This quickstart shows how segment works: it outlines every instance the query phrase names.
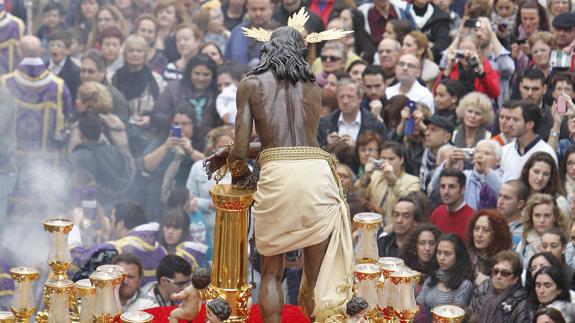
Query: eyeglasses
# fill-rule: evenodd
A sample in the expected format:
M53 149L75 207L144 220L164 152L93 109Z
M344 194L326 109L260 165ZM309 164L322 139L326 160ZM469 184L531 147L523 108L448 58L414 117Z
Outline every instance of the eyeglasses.
M163 277L164 279L173 284L181 288L185 287L191 283L191 280L183 281L178 282L172 279L165 277Z
M417 69L419 68L419 66L415 64L403 62L399 62L398 65L398 66L402 68Z
M513 273L506 270L496 269L498 268L493 268L492 271L492 276L495 277L499 274L501 274L502 277L507 278L513 275Z
M321 55L320 57L322 62L336 62L342 59L341 58L341 57L326 55Z

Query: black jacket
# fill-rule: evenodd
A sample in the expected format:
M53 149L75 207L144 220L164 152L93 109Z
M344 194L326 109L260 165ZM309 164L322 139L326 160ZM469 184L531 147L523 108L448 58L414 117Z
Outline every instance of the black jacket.
M318 133L318 142L321 148L327 146L327 137L330 133L334 132L338 132L339 128L338 125L338 121L341 111L337 110L324 117L320 119ZM387 131L386 126L375 118L370 111L361 109L361 122L359 134L360 135L367 130L371 130L385 138Z
M434 7L434 12L427 22L423 26L420 31L426 35L430 42L434 44L431 49L436 62L438 64L441 57L441 53L451 44L450 29L451 19L448 13L440 9L436 6L430 3L429 4ZM409 14L411 7L414 5L410 4L406 9Z
M81 83L80 74L80 68L74 63L70 57L67 58L64 65L58 76L63 79L71 94L74 103L76 98L78 89Z
M396 233L392 232L377 238L377 242L378 250L379 257L399 257L400 252L396 242ZM382 230L381 229L378 233L378 237L380 235Z

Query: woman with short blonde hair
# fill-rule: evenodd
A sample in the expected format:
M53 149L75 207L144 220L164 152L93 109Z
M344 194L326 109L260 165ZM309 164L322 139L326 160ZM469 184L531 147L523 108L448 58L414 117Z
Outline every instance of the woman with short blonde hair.
M459 148L474 148L480 140L491 138L491 134L487 127L494 119L494 114L491 101L487 95L477 92L472 92L463 97L459 102L456 112L460 124L454 132L454 145Z
M99 141L119 147L118 148L129 156L129 151L127 135L125 131L125 126L118 116L112 113L113 107L113 102L112 97L108 89L103 85L97 82L89 81L81 84L78 90L76 101L77 110L79 114L91 112L97 113L102 123L102 134ZM70 136L68 143L68 152L71 153L81 142L80 132L78 128L78 121L71 125Z

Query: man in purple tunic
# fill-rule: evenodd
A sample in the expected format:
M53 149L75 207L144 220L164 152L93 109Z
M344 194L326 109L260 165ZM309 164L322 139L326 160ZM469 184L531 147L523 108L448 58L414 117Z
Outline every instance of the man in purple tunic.
M14 151L18 166L16 191L13 195L12 202L17 202L17 207L35 200L33 187L34 181L39 180L32 173L33 166L38 167L44 171L48 172L48 167L58 165L63 145L62 134L65 124L66 117L72 113L73 107L70 93L63 80L47 70L42 58L42 48L39 39L33 36L23 36L19 44L19 52L22 59L15 71L0 77L0 84L4 85L16 101L15 126L16 145Z
M25 31L25 25L21 19L5 11L4 4L4 0L0 0L0 76L13 71L17 65L18 61L18 44L20 40L24 35Z

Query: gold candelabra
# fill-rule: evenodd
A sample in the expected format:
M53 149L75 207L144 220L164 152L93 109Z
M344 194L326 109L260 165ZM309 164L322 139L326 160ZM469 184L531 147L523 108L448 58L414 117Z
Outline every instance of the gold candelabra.
M0 311L0 323L15 323L15 319L14 315L10 312L2 311Z
M72 260L70 252L67 244L68 236L74 225L71 220L56 218L58 219L50 219L43 222L44 229L51 234L51 245L49 255L48 263L52 271L50 277L51 279L60 280L68 280L67 272Z
M206 298L211 299L218 297L226 299L232 309L231 314L227 322L245 322L250 312L252 288L247 282L248 257L247 253L248 247L248 211L253 201L253 192L239 189L236 185L226 184L217 184L209 191L216 209L216 216L214 246L214 254L211 280L211 284L204 294Z
M96 296L96 289L91 283L90 279L83 279L75 282L76 289L75 289L77 301L79 305L79 323L92 323L95 312Z
M123 273L116 271L96 271L90 275L90 280L92 284L96 289L96 304L93 316L95 323L109 323L117 319L120 315L121 311L121 307L118 306L118 289L123 280Z
M50 280L45 283L45 298L48 310L48 323L71 323L70 312L70 308L74 302L74 296L75 286L73 282L69 280Z

